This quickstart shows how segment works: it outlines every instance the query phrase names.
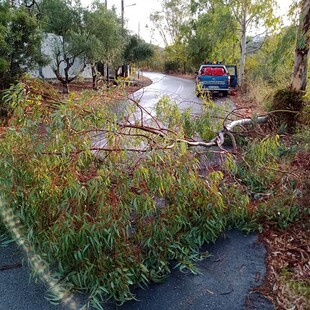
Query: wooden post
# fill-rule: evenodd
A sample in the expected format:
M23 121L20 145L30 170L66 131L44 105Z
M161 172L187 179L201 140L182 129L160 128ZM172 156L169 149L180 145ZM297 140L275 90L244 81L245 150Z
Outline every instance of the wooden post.
M122 30L124 34L124 0L121 0L121 16Z

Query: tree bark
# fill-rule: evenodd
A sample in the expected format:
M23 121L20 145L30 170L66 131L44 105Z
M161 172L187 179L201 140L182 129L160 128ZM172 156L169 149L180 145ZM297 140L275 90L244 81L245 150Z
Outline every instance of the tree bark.
M106 69L106 76L107 86L109 89L110 79L109 70L109 66L107 62ZM117 70L115 70L115 77L117 77Z
M95 91L97 88L97 72L96 63L92 63L91 67L92 77L92 87Z
M239 79L238 83L241 88L243 87L244 79L245 64L246 52L246 32L247 28L246 21L246 13L245 11L242 18L241 31L241 53L240 62Z
M297 36L293 74L291 82L291 90L296 91L305 91L307 84L307 72L309 52L310 40L310 0L301 0L301 7L299 27Z
M63 83L62 81L63 91L64 94L68 94L69 92L69 87L68 83L64 81Z

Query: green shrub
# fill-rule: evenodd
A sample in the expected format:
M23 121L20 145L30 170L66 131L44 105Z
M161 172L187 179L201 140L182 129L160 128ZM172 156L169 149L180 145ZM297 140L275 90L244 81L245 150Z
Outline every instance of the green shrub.
M279 145L278 136L275 137L262 139L261 141L257 140L251 143L246 147L244 149L244 157L238 166L238 171L237 175L252 193L257 193L264 192L271 189L270 185L276 176L277 174L275 170L278 166Z
M281 89L275 93L273 100L270 107L270 111L274 111L274 114L279 125L284 124L289 132L294 132L297 124L298 119L303 108L303 101L301 92L293 91L289 89Z
M167 60L166 62L165 60L164 66L164 70L166 73L173 72L178 72L180 67L180 65L178 61L174 60Z
M229 182L223 184L221 192L225 193L229 210L226 217L228 227L236 227L248 232L255 230L261 231L266 224L277 226L281 228L285 228L291 223L298 219L299 209L297 203L296 178L290 175L290 179L284 176L290 172L283 172L280 167L280 155L284 156L281 152L284 148L280 145L278 136L270 136L260 140L248 141L248 143L243 149L243 157L235 162L231 156L227 158L224 167L224 171L230 175ZM233 178L234 184L230 183ZM287 159L281 158L285 161Z

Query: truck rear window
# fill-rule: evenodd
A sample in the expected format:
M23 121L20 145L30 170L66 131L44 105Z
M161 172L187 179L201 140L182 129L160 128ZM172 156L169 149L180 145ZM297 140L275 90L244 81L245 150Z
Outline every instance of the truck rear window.
M226 73L223 67L205 67L201 69L201 75L217 76L221 76L226 75Z

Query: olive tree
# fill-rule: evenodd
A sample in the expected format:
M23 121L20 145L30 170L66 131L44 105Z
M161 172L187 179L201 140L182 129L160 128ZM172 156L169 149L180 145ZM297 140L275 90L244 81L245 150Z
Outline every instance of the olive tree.
M83 27L83 23L82 19L83 11L79 3L75 4L65 0L43 0L40 5L41 14L43 15L44 27L44 31L52 34L49 38L49 43L52 47L53 55L53 60L52 64L53 70L58 80L62 83L64 93L69 93L68 85L79 76L79 74L86 68L86 51L88 46L87 35Z

